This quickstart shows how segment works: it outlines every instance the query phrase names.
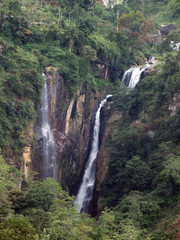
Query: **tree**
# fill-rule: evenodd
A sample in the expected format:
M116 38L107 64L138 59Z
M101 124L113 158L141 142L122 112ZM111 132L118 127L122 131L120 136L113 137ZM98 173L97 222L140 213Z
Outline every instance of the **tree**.
M51 214L50 212L46 212L42 209L36 208L28 208L23 211L22 212L22 213L29 221L32 225L35 230L36 228L36 232L40 235L42 235L45 228L46 230L50 225L50 218Z
M116 225L115 215L114 212L106 209L106 210L102 212L99 218L98 223L98 230L100 239L108 239L106 240L113 239L119 239L119 236L118 231L119 227L120 226Z
M133 11L128 14L123 14L118 20L118 28L121 32L123 30L128 33L130 40L135 40L131 42L132 47L134 45L135 48L140 48L143 44L146 39L147 34L151 32L152 28L153 25L151 21L146 20L142 12L136 11L137 12Z
M6 21L7 21L10 14L10 10L9 7L11 0L6 0L8 1L1 1L0 4L0 21L2 25L3 27Z
M78 32L76 27L75 26L71 27L73 26L67 26L66 29L66 37L68 41L69 47L69 51L71 54L72 48L74 44L75 39L78 38Z
M127 186L125 187L129 188L128 187L133 190L145 190L151 183L153 175L151 170L147 164L141 160L139 156L135 156L130 160L128 160L125 164L125 169L122 175L126 179L128 179L126 184Z
M173 15L178 16L179 16L180 10L180 1L178 0L170 0L169 2L169 6L171 9L173 13Z
M39 238L34 229L28 220L22 215L15 215L14 217L8 218L0 223L0 239L3 240L25 240L39 240Z
M172 181L177 185L180 185L180 156L172 155L174 154L170 154L167 156L167 160L163 162L163 170L161 171L161 175L162 179L166 179L167 182L169 180Z
M1 155L0 156L0 219L2 219L7 216L11 213L12 213L10 202L9 195L8 196L10 190L13 186L13 182L11 181L10 166L7 164L5 162Z

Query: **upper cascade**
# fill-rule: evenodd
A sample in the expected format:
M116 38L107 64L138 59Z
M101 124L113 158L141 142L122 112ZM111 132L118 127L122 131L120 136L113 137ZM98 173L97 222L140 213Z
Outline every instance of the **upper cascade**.
M126 71L125 72L122 79L122 85L124 85L129 88L134 88L139 82L141 78L141 74L147 69L150 67L150 64L148 63L147 62L145 66L133 67L132 67Z
M122 84L128 87L129 88L134 88L140 80L141 73L146 69L142 67L140 68L141 67L135 68L133 67L129 69L124 73L122 80Z
M101 101L101 102L96 113L94 126L93 131L93 137L90 155L86 164L82 182L78 193L75 199L75 206L79 212L88 212L88 209L90 201L92 200L95 183L96 163L97 156L99 149L99 142L100 122L100 116L101 108L105 106L107 102L107 100L113 95L107 95L105 99Z
M55 177L54 170L55 162L56 158L55 149L55 143L52 130L50 125L49 116L49 112L48 95L48 91L47 80L45 74L43 74L44 79L45 77L45 82L44 87L42 92L41 103L41 127L42 141L43 153L42 151L43 167L43 179L45 179L49 177Z

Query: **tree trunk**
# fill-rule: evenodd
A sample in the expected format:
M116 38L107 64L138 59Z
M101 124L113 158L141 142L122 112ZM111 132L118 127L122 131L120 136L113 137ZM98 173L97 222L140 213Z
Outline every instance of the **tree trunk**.
M70 46L69 50L70 54L74 43L74 42L73 38L70 38L69 43L69 48Z

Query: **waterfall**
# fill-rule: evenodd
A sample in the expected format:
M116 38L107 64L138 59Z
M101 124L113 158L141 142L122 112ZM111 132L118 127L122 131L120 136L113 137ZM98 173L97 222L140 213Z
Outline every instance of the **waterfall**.
M95 116L95 120L93 132L93 138L92 142L91 151L87 162L85 167L85 171L83 177L79 190L74 202L76 207L79 212L88 212L89 205L92 199L95 184L96 162L97 156L99 149L99 142L100 120L100 114L101 108L105 106L108 98L112 97L112 95L107 95L105 99L100 103L97 111ZM134 67L129 69L124 73L122 81L122 84L128 87L129 88L134 88L139 81L140 79L141 73L150 65L147 65L143 67Z
M49 114L48 96L48 92L47 81L45 74L43 74L44 79L45 77L45 82L44 87L42 92L41 103L41 124L42 144L42 149L43 169L43 179L45 179L48 177L55 177L54 170L56 157L55 154L55 144L52 130L50 125Z
M104 6L105 4L106 8L109 2L109 0L103 0Z
M112 8L113 8L115 4L118 4L114 2L109 0L102 0L103 4L107 7L108 5Z
M85 171L83 177L82 183L81 183L79 191L75 199L75 205L78 211L81 212L87 212L88 210L89 204L93 196L93 192L95 184L96 161L96 160L99 149L99 141L100 121L100 116L101 108L105 106L108 98L112 97L112 95L107 95L105 99L100 103L97 111L95 117L95 121L93 131L93 138L92 142L91 151L87 162L85 167Z
M179 51L180 47L180 42L176 43L175 44L172 40L170 43L170 47L175 50L178 51Z
M145 67L133 67L127 70L124 74L122 80L122 85L124 85L128 87L129 88L134 88L139 81L140 81L141 73L145 70L147 66Z

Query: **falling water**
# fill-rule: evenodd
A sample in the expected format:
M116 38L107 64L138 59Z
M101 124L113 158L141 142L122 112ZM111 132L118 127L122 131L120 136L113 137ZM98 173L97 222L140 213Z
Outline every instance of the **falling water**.
M84 173L82 182L78 193L75 199L75 205L79 212L87 212L91 199L92 201L94 187L95 183L96 161L97 156L99 149L99 141L100 119L100 114L101 108L105 106L108 98L113 96L112 95L108 95L100 104L98 109L96 113L94 126L93 133L93 138L90 155L86 164L85 171ZM122 84L130 88L134 88L139 81L140 79L141 73L149 66L147 65L144 67L136 67L128 69L124 74L122 81Z
M175 44L172 40L170 43L170 47L175 50L178 51L179 51L180 47L180 42L176 43Z
M100 121L100 114L101 108L105 106L108 98L112 97L112 95L108 95L99 105L99 107L96 113L94 126L93 133L93 137L90 155L86 164L85 170L80 188L75 200L75 205L79 212L87 212L88 210L89 204L93 196L93 192L95 183L96 161L97 156L99 149L99 141Z
M43 168L43 179L45 179L48 177L56 177L54 176L54 172L55 158L56 160L55 153L55 144L53 136L53 133L50 126L49 115L48 97L48 93L47 80L45 74L43 74L43 76L45 79L45 84L42 92L41 103L41 126L42 140L42 144L43 152L42 150Z
M147 66L145 67L139 67L133 68L133 67L127 70L124 74L122 80L122 84L128 87L129 88L134 88L140 80L141 74L146 68Z
M102 0L103 3L106 7L109 6L112 8L113 8L115 4L118 4L112 1L106 0Z
M106 8L109 2L109 0L103 0L104 6L105 4Z

